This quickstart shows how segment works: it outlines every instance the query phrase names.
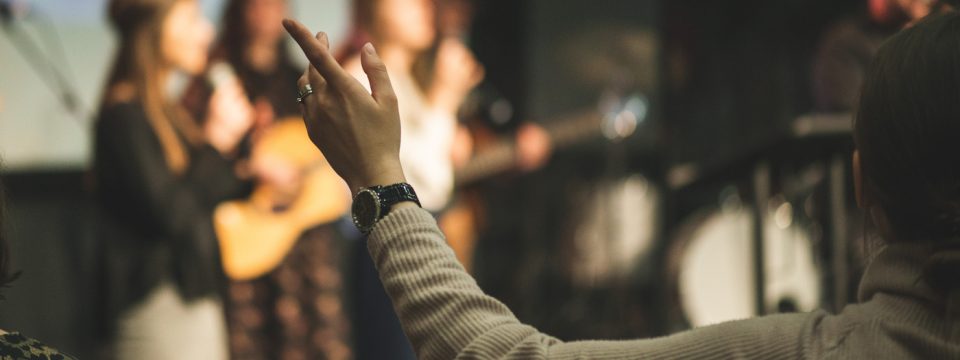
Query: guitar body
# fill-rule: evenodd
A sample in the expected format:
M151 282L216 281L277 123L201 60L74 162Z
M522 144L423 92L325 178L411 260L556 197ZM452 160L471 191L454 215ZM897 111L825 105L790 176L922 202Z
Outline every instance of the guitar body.
M483 216L486 210L482 192L474 186L463 186L458 184L452 202L438 219L438 225L445 236L448 244L454 252L457 258L467 271L472 273L473 258L477 242L481 232L486 225ZM496 147L499 143L508 141L509 137L501 137L494 133L488 128L481 126L471 126L470 131L471 139L478 153L483 154ZM463 166L469 167L469 163Z
M485 210L482 194L475 190L460 190L453 202L438 220L438 224L445 236L448 244L452 249L460 262L468 272L473 272L472 264L473 256L480 231L485 225L482 216Z
M264 132L257 141L251 157L252 162L266 162L275 166L285 166L301 173L302 181L297 192L290 194L275 188L267 182L261 182L249 199L226 202L218 206L214 213L214 226L219 240L224 271L231 279L240 280L252 279L267 273L280 264L305 230L337 219L348 211L351 202L349 190L341 179L325 161L322 155L310 141L300 119L280 120Z

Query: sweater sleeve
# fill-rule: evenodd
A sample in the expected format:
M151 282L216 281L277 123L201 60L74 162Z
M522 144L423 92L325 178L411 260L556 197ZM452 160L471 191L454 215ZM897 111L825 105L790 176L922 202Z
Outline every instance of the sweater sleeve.
M807 352L814 327L825 314L819 313L779 315L714 325L662 338L625 341L591 341L563 342L519 321L505 305L484 293L457 261L429 213L416 207L396 210L381 221L370 235L368 246L385 288L391 298L404 330L420 359L449 359L458 358L481 359L567 359L676 358L803 358Z

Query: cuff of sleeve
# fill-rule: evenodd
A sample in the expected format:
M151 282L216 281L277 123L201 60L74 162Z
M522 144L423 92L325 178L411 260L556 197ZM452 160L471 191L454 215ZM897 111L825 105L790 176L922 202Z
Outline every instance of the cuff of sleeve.
M392 211L384 218L377 223L368 238L368 248L374 256L385 246L390 242L403 236L425 231L435 231L439 232L436 221L429 212L419 207L409 207Z

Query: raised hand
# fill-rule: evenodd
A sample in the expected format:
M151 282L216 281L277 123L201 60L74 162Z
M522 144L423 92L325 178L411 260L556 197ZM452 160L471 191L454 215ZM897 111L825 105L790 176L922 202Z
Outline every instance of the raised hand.
M518 157L518 163L521 170L526 171L531 171L539 168L545 164L549 159L552 153L552 141L549 135L543 127L532 123L525 123L519 128L516 137L516 146Z
M333 168L347 183L355 194L360 188L378 185L388 185L405 181L399 159L400 137L400 124L397 100L384 64L371 44L365 44L361 56L362 66L370 81L371 94L339 65L330 53L327 35L321 32L315 36L303 25L293 20L285 20L283 24L288 33L293 37L311 63L297 84L302 94L309 84L312 89L312 94L304 96L301 107L308 132L312 141L322 152Z
M459 40L452 38L446 38L441 41L438 49L434 71L433 82L430 87L428 96L432 106L451 114L455 114L464 100L472 89L483 80L485 72L483 68L466 45Z

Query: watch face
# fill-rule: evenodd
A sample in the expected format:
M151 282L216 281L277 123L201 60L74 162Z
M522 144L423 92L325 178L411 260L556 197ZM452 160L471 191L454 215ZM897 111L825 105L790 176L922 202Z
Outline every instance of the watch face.
M381 210L379 197L375 191L368 189L363 189L355 196L352 208L352 215L354 223L363 233L368 233L379 218Z

